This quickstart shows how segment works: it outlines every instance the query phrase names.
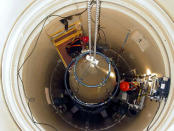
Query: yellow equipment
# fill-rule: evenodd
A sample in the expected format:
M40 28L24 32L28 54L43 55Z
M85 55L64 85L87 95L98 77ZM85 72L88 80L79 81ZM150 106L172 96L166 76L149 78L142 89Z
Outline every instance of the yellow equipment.
M68 26L68 30L62 29L50 35L51 36L51 40L56 48L61 59L64 64L65 67L67 67L67 65L71 62L72 58L70 57L66 51L67 44L71 43L72 42L77 38L81 37L82 36L82 32L81 25L80 21L78 21Z

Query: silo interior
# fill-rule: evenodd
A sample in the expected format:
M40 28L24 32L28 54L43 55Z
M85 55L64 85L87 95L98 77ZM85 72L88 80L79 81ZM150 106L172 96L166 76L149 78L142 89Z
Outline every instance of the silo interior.
M30 57L24 65L22 72L22 77L26 94L30 98L33 100L29 103L33 118L39 123L46 123L53 126L58 130L75 131L80 129L74 127L65 122L55 111L51 105L47 101L46 97L45 88L50 88L50 81L52 73L58 61L60 61L60 58L49 36L52 33L59 29L64 28L64 25L59 21L61 18L57 16L53 16L48 19L40 35L39 34L33 39L29 50L26 56L27 57L33 49L33 47L35 48ZM154 40L148 30L146 30L142 24L138 22L134 19L121 12L105 8L101 8L100 17L100 22L102 29L104 33L101 32L101 39L97 44L119 52L120 48L121 48L127 34L130 33L127 42L124 47L124 53L120 55L126 60L126 61L132 70L135 69L138 74L146 74L148 69L153 73L165 75L164 64L160 51ZM145 101L143 110L135 116L125 119L116 124L107 130L113 131L115 130L124 131L139 131L145 129L151 121L158 107L158 103L154 101L150 101L148 97ZM85 12L78 16L73 16L72 19L67 21L71 23L79 19L83 28L83 32L86 36L88 33L88 27L87 12ZM60 15L62 16L66 16L78 13L83 11L83 9L79 9ZM54 130L52 127L42 124L40 125L47 130ZM139 44L135 41L140 37L146 42L141 45L141 41ZM123 70L127 70L128 66L124 63L119 63L123 68ZM92 12L93 20L95 17L95 5ZM61 75L56 77L64 76L64 74L58 74ZM43 21L39 26L41 27L43 25ZM37 40L37 45L35 46Z

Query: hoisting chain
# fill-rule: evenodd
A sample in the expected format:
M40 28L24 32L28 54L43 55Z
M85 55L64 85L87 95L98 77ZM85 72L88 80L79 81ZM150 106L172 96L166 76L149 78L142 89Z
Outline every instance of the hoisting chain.
M94 59L95 61L96 53L96 49L97 41L98 31L99 19L99 15L100 11L99 13L100 5L100 0L96 0L96 12L95 25L94 40ZM89 40L89 45L90 57L91 55L92 50L91 41L91 9L92 5L91 4L91 0L88 0L88 26Z

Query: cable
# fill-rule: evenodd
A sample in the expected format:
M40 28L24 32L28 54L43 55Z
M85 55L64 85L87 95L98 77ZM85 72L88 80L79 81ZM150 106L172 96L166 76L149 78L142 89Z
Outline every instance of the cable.
M103 33L105 44L107 44L106 34L105 33L103 29L105 27L101 27L100 21L101 23L100 14L102 13L99 13L99 23L98 28L99 26L98 31L98 36L99 34L98 42L101 38L102 40L100 33L101 31ZM121 51L120 52L124 53L123 52L122 50L124 49L124 47L128 40L129 36L131 32L129 29L128 31L125 38L121 48ZM117 60L116 64L118 64L119 58L123 57L121 55L121 53L118 55L116 62ZM92 22L95 23L94 19L91 17ZM100 7L101 9L101 4ZM130 71L130 66L129 69ZM129 65L128 63L127 65ZM102 3L102 2L101 1L101 3ZM111 47L110 46L110 48L111 48Z
M17 75L19 78L21 82L23 87L24 87L24 84L22 79L19 73ZM31 100L30 99L27 95L24 89L24 94L27 100Z
M150 128L153 127L153 126L157 121L161 115L163 111L166 104L166 100L165 98L165 102L163 107L156 120L155 121L154 123L153 121L156 115L157 115L158 110L159 111L160 105L161 103L159 101L159 105L157 109L153 118L148 126L146 131L150 131ZM151 123L153 122L153 124ZM151 124L152 124L152 125L151 126Z
M41 35L47 20L49 20L47 19L53 16L57 16L61 18L70 18L70 17L82 15L83 13L87 11L87 7L85 10L79 13L64 17L59 15L50 15L48 16L44 19L43 20L44 22L42 26L41 31L40 31L35 43L33 48L30 53L25 59L24 61L18 69L17 74L17 75L21 82L23 87L24 94L26 98L28 101L27 103L29 111L31 112L29 112L30 114L30 118L34 124L46 125L52 128L56 131L58 130L53 126L51 124L45 123L37 122L34 120L30 106L31 98L30 99L27 95L24 86L25 88L24 83L20 75L20 72L22 68L32 55L34 52L38 44L39 39Z
M99 31L101 31L103 33L105 44L107 44L106 34L102 28L101 26L99 29Z
M37 122L34 120L32 112L30 106L30 102L29 100L27 104L30 112L30 117L33 123L36 124L44 125L48 126L52 128L56 131L58 131L56 127L55 127L50 124L41 122Z
M58 131L55 127L50 124L46 123L37 122L34 120L32 112L30 106L31 98L28 97L25 91L24 84L24 83L19 73L18 72L18 76L23 86L24 94L26 98L28 101L27 100L27 104L29 111L30 115L29 116L33 123L35 124L46 125L52 128L56 131Z
M45 19L43 20L44 22L43 26L43 25L41 30L39 34L35 43L35 44L31 52L24 61L21 66L19 67L18 72L20 71L23 66L32 54L33 53L37 45L39 39L45 25L45 24L48 19L49 18L53 16L57 16L61 18L69 18L69 17L73 17L73 16L79 16L79 15L82 15L83 13L87 11L87 8L85 10L79 13L76 13L77 14L69 15L69 16L64 17L59 15L50 15L46 17ZM93 2L93 1L92 1ZM45 20L45 21L44 20Z
M147 131L149 131L150 127L150 126L152 123L154 119L157 114L158 110L159 112L160 105L161 103L159 101L159 104L154 116L153 117L147 128Z
M17 76L19 77L19 78L23 86L24 94L26 98L28 101L27 100L27 104L29 111L30 115L29 116L33 123L35 124L46 125L52 128L56 131L58 131L55 127L50 124L46 123L37 122L34 120L32 112L30 107L30 103L32 98L29 98L26 93L25 91L24 84L24 83L19 73L18 74Z
M87 8L82 11L82 12L71 15L67 16L55 15L50 15L50 17L53 16L57 16L64 19L68 19L74 16L79 16L86 12L87 10Z
M166 104L166 99L163 107L156 120L155 121L154 123L153 121L156 115L157 115L158 110L159 111L160 105L161 103L159 101L159 107L158 105L157 111L156 111L154 116L147 128L147 131L149 131L151 127L155 124L161 115L163 111ZM153 124L151 123L153 122ZM151 126L151 124L152 124L152 125Z
M19 72L24 65L33 53L34 52L36 47L38 43L38 41L42 32L46 22L49 17L47 17L43 20L45 20L42 26L41 31L40 31L35 43L35 44L32 50L28 56L26 58L20 67L19 66L18 72L19 74Z
M109 50L114 53L115 55L116 53L116 56L121 58L122 61L126 64L129 69L130 71L131 69L131 68L129 64L125 59L122 55L121 57L121 53L120 55L116 50L112 49Z
M104 36L105 44L107 44L106 35L103 29L103 27L101 27L100 22L101 21L100 16L101 13L99 13L99 23L98 27L99 25L98 31L99 33L98 34L100 39L99 40L101 39L100 30L102 32ZM121 52L123 52L122 49L123 51L124 47L128 40L130 33L131 33L129 29L128 32L129 33L127 33L121 48ZM117 58L117 64L118 62L120 57ZM91 17L92 22L95 23L95 22ZM101 4L100 7L101 9ZM121 57L121 54L120 55Z
M26 98L28 101L27 103L29 111L30 111L30 118L34 124L39 124L38 122L34 121L31 110L29 104L31 102L31 98L28 97L25 90L24 85L24 83L20 75L20 71L24 65L32 55L36 48L41 34L44 28L46 22L49 17L50 16L47 17L43 20L44 22L42 26L41 31L40 31L35 43L35 44L32 50L28 56L26 58L20 67L18 68L17 75L21 82L23 87L24 94ZM54 127L51 125L46 123L39 123L41 124L47 125L51 127ZM57 129L55 130L57 131Z
M49 15L52 16L57 16L64 19L67 19L74 16L79 16L86 12L88 9L87 7L86 9L85 9L81 12L71 15L67 16L55 15ZM93 3L95 1L93 0L90 2Z
M120 55L122 55L124 50L124 47L128 40L130 33L130 31L128 31L125 38L120 51ZM117 57L116 64L119 62L119 58L121 57Z

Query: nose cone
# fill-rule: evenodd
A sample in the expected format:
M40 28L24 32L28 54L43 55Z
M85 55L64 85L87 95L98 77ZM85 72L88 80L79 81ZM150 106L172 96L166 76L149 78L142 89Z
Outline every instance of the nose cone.
M102 102L109 97L112 93L116 85L116 76L113 68L111 65L111 72L109 77L105 84L98 87L87 87L81 84L75 79L73 67L72 70L70 72L70 79L69 77L70 85L71 89L77 98L84 102L89 103L97 103ZM84 57L80 60L79 61L76 66L76 73L78 77L81 81L87 85L96 85L102 83L107 76L109 71L109 67L107 62L106 61L102 56L98 55L96 55L96 59L100 62L96 65L94 65Z

